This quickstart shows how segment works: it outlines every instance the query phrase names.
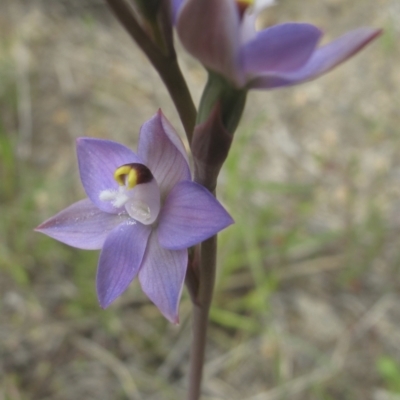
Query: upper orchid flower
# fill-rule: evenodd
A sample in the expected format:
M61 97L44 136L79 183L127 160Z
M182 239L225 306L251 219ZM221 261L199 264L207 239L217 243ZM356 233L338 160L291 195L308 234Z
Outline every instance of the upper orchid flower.
M207 68L222 75L237 88L258 89L268 89L295 84L315 78L333 68L353 55L381 33L380 29L360 28L349 32L327 45L317 47L322 35L321 31L313 25L302 23L284 23L256 32L255 27L255 20L261 7L251 6L252 0L172 0L172 9L179 36L186 50L201 61Z
M192 181L186 153L182 141L160 111L141 127L137 155L126 147L113 141L88 138L78 138L77 151L81 180L88 198L73 204L39 226L36 230L69 245L84 249L102 249L97 270L97 291L100 304L104 309L126 290L137 274L143 290L168 320L178 323L178 308L188 261L188 248L208 238L234 222L214 196L203 187Z

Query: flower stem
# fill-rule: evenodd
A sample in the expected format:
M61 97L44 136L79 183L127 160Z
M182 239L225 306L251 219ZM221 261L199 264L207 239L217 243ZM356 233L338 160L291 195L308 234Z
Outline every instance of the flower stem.
M209 312L212 299L215 280L216 265L217 243L217 234L201 243L201 248L199 272L199 284L196 302L193 302L193 333L190 360L189 382L188 395L187 400L198 400L200 396L206 344L208 321Z
M194 128L197 115L197 112L185 80L179 67L177 60L161 60L157 65L153 63L161 77L173 101L185 130L188 142L191 143Z
M158 72L166 87L173 101L181 120L190 144L197 115L196 108L185 80L179 66L174 48L169 45L166 53L156 45L142 28L138 22L132 9L124 0L106 0L108 4L120 22L143 51Z

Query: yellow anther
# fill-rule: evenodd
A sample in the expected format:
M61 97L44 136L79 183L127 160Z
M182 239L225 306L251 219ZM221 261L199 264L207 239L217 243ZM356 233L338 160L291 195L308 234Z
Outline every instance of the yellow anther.
M115 170L114 175L114 179L122 186L127 185L130 189L137 185L137 181L138 175L136 169L135 169L130 165L123 165Z
M131 169L129 172L127 179L127 184L128 188L132 189L132 188L136 186L138 182L138 173L135 169Z
M241 19L242 18L247 8L253 5L254 4L254 0L236 0L236 2Z
M150 171L145 165L137 163L132 163L123 165L117 168L114 173L114 178L121 186L125 186L129 189L133 188L137 185L150 182L153 178L153 177Z

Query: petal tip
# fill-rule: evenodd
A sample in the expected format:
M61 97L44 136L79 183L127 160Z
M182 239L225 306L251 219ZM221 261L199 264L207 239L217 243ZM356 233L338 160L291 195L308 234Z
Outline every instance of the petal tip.
M52 217L43 222L33 229L34 232L42 233L43 234L47 234L46 232L49 227L51 228L51 225L48 223L54 218Z
M231 225L235 224L235 221L232 216L228 213L228 221L230 222L228 222L226 227L230 226Z
M178 310L171 314L167 312L163 311L159 308L159 309L164 317L171 323L176 326L178 326L180 323L179 313Z
M221 228L220 229L217 233L222 230L226 228L235 223L235 221L233 218L225 208L221 205L222 209L223 213L224 211L224 215L221 219L221 225L220 223ZM222 219L223 217L223 221Z
M85 142L87 142L92 139L86 137L80 137L76 138L76 144L77 146L81 146L85 144Z
M97 295L99 306L104 310L108 308L118 297L120 297L125 290L116 290L112 288L108 287L105 287L101 288L100 285L101 282L97 281Z
M362 45L362 47L380 36L384 33L384 29L380 28L364 27L360 27L348 33L357 33L364 37L362 41L362 39L360 40Z
M98 294L98 298L99 306L104 310L108 308L113 302L116 298L116 297L104 295L106 296L104 296L99 293Z
M97 275L96 282L96 287L98 302L100 307L104 310L108 308L120 295L122 293L119 293L114 290L110 290L110 287L104 287L104 282L101 281Z
M103 304L99 303L100 307L102 310L106 310L109 306L111 303L109 303Z
M35 232L47 235L48 236L49 236L46 231L47 231L45 224L46 223L43 223L41 224L32 230Z
M371 40L376 38L380 36L384 33L384 29L382 28L373 28L373 31L371 33Z

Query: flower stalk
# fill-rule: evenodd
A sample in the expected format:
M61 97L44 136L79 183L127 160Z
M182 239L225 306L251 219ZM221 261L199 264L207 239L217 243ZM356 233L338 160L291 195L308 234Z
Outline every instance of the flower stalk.
M196 123L197 125L203 123L208 120L217 104L219 104L221 121L226 131L233 135L239 123L244 110L247 96L247 90L242 88L237 88L234 86L223 77L215 72L209 71L208 80L201 99Z
M217 261L217 234L202 242L194 251L192 269L188 269L192 275L187 276L187 282L192 283L196 279L195 289L188 284L188 288L192 298L193 307L192 322L192 335L187 400L196 400L200 398L204 365L209 319L209 313L213 297L215 282ZM192 151L195 168L195 181L205 187L215 196L217 180L220 169L228 154L231 143L232 137L222 124L220 101L221 97L217 95L210 99L212 103L208 117L196 126L192 143ZM195 257L197 250L199 257ZM207 107L204 101L203 106Z
M160 24L168 45L166 46L167 52L165 52L165 48L158 47L145 32L138 22L132 9L124 0L106 0L108 4L120 22L138 45L143 51L159 74L169 93L178 113L185 131L187 138L190 144L196 120L197 112L193 100L186 82L178 64L176 53L172 45L172 27L166 28L166 24L168 9L165 5L160 5ZM171 40L167 39L169 35Z
M216 268L217 246L217 235L215 235L201 243L201 249L199 271L199 286L196 300L193 304L193 320L192 324L193 328L192 343L190 358L189 383L187 400L198 400L200 396L206 345L207 334L209 318L209 312L213 295L215 283Z

